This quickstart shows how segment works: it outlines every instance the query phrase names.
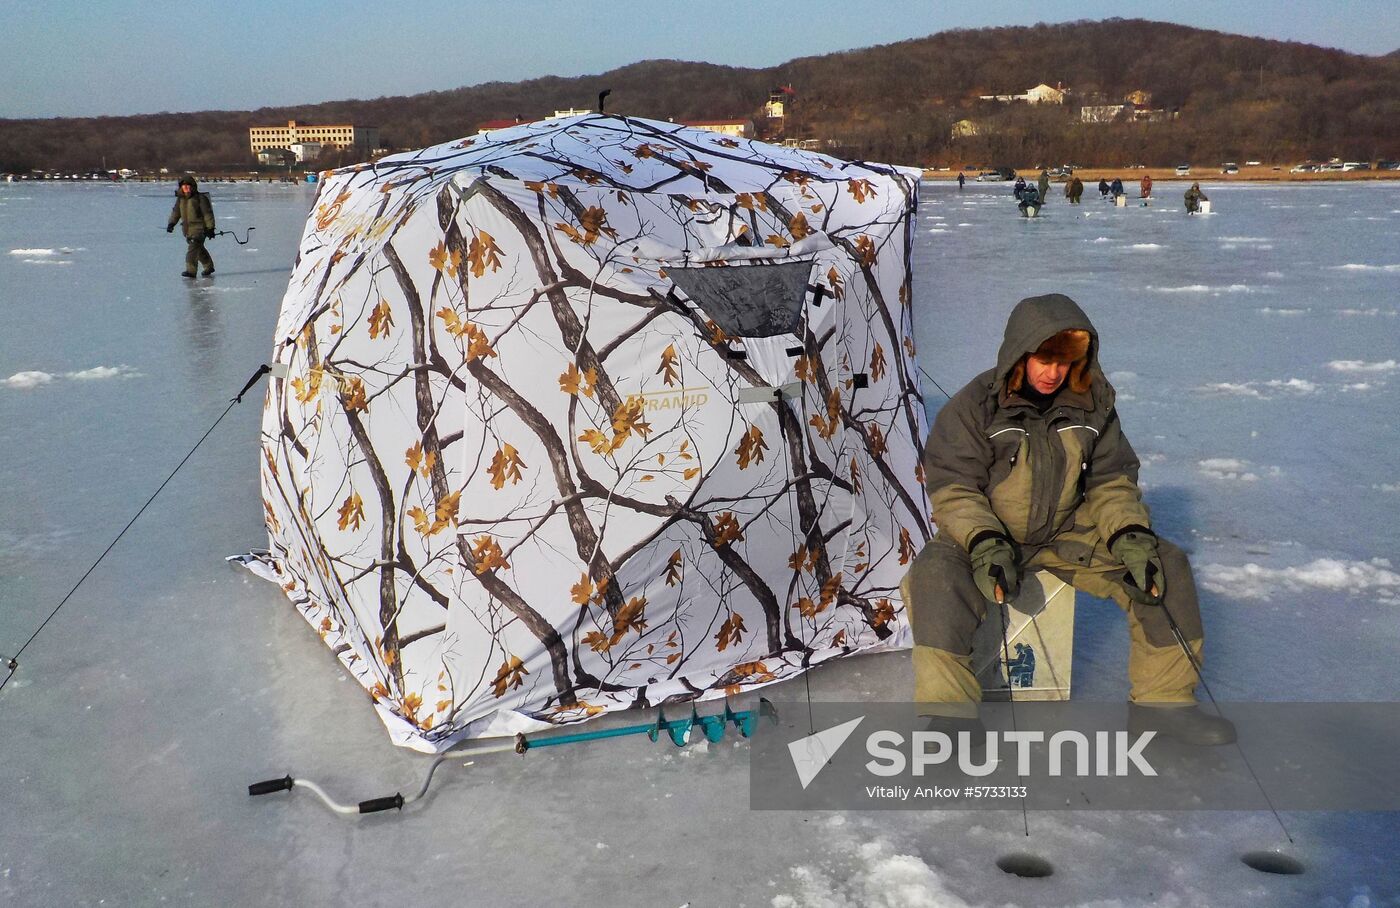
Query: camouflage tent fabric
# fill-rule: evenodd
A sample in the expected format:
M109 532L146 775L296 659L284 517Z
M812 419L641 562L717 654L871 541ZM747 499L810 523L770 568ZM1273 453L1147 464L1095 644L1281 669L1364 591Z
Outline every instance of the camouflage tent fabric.
M910 254L918 172L833 158L653 121L596 114L531 123L324 174L279 318L262 426L261 486L270 541L268 572L371 696L396 743L437 752L462 739L579 721L610 710L724 696L793 676L833 656L908 644L898 581L932 530L918 456L926 428L912 340Z

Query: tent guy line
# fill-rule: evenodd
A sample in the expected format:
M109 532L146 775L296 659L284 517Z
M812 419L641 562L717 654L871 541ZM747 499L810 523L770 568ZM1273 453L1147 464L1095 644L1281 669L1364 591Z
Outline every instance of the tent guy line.
M138 510L101 554L25 642L12 656L3 658L8 673L0 683L1 692L18 671L19 658L64 606L122 538L229 413L262 376L272 371L272 367L263 363L248 380L240 391L173 470Z

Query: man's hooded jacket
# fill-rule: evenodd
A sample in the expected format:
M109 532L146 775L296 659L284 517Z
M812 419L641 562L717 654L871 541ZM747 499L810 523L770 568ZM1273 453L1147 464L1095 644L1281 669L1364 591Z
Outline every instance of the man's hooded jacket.
M167 225L172 226L183 221L183 234L190 239L213 236L215 230L215 222L211 200L207 194L199 191L196 180L190 175L181 178L177 187L177 198ZM191 186L192 190L188 197L184 196L179 189L185 185Z
M996 367L978 376L955 395L936 417L924 455L927 485L940 534L966 548L987 532L1004 535L1024 545L1043 546L1065 531L1094 529L1105 543L1127 527L1151 528L1148 513L1137 484L1139 461L1121 430L1115 407L1115 393L1097 362L1098 335L1085 313L1067 295L1051 294L1022 300L1009 316ZM1023 359L1066 330L1088 332L1088 346L1047 408L1015 389Z

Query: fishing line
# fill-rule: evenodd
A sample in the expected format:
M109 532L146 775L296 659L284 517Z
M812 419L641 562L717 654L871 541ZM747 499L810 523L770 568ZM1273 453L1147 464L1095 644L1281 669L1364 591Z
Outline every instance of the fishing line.
M951 399L951 397L927 371L920 364L919 370L938 390L944 394L945 398Z
M8 673L0 685L1 692L17 672L19 665L18 659L70 599L150 505L213 432L232 409L263 375L271 371L269 364L263 364L248 380L242 389L172 471L80 578L74 586L16 652L4 660Z
M1019 732L1015 711L1014 685L1010 672L1010 661L1007 634L1007 611L1010 607L1009 603L999 602L995 604L1001 621L1002 631L1002 644L1004 664L1004 673L1006 677L1008 700L1013 728L1013 732ZM1026 797L1023 792L1019 799L1023 817L1024 835L1029 838L1028 814L1026 804ZM1018 782L1022 779L1018 760Z
M1201 686L1220 717L1224 716L1204 677L1202 667L1191 650L1179 626L1163 601L1157 607L1162 608L1174 636L1196 672ZM1237 736L1234 743L1251 777L1259 789L1275 819L1290 844L1296 844L1283 820L1249 761Z

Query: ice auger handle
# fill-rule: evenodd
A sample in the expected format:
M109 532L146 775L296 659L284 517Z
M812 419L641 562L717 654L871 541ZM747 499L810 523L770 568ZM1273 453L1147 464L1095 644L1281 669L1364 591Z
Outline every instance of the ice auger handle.
M366 800L359 803L359 812L363 814L383 811L392 809L401 810L405 800L399 792L392 796Z
M288 774L285 778L262 781L248 785L248 792L250 796L257 796L293 789L294 781Z

